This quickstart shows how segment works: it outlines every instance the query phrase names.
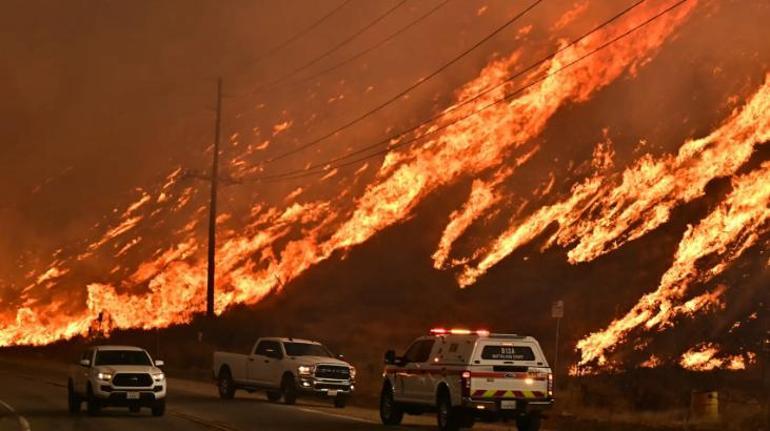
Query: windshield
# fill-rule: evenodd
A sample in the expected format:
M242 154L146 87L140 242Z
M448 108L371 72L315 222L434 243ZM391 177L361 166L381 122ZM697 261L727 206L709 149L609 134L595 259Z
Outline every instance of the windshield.
M286 349L287 356L309 356L330 357L334 356L323 346L318 344L300 343L284 343L285 351Z
M97 366L120 365L137 365L148 366L152 365L151 361L146 352L135 350L106 350L102 351L98 351L96 355L95 364Z

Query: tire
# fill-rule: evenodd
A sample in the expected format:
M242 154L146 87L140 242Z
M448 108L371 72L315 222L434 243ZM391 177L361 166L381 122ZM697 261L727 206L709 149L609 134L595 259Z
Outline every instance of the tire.
M81 400L79 395L75 392L73 383L70 379L67 386L68 392L68 412L72 415L79 414L81 409Z
M93 393L90 383L87 388L87 398L86 396L87 411L88 415L93 416L98 415L101 411L101 403L99 399L97 399Z
M341 409L346 407L348 400L348 396L343 394L338 394L334 399L333 404L335 408L337 408Z
M267 395L267 399L271 402L277 402L281 399L282 395L282 393L281 392L273 391L268 391L266 395Z
M292 405L296 403L297 395L297 389L296 384L292 375L288 374L283 377L281 385L281 395L283 399L284 404L288 405Z
M236 388L229 369L225 368L220 371L217 384L218 388L219 395L221 399L233 399L235 395Z
M383 387L380 400L380 417L383 424L387 426L397 426L401 424L404 414L402 407L394 400L393 388L387 382Z
M459 431L465 424L464 418L466 416L462 410L452 406L449 393L445 390L439 392L437 399L437 423L439 431Z
M541 426L541 415L537 414L530 413L516 418L516 423L518 431L539 431Z
M153 416L156 417L160 417L164 416L165 412L165 405L166 407L165 399L160 399L162 400L156 400L152 406L151 411Z

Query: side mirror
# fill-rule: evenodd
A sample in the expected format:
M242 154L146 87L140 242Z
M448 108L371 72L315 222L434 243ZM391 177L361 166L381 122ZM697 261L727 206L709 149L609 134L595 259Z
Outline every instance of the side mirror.
M388 365L392 365L396 364L397 358L394 350L389 350L385 353L384 360L385 364Z
M163 367L165 364L166 363L162 360L155 360L155 366L158 367Z
M346 357L342 354L339 354L335 357L338 357L336 358L342 360Z
M80 366L86 367L90 367L91 363L90 360L86 359L81 359L79 362Z

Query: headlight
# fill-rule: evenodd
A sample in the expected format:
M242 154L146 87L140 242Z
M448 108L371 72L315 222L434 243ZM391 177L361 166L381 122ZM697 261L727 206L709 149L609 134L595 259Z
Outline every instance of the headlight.
M101 372L97 373L97 378L100 380L106 381L110 381L111 380L113 376L112 373L106 373Z
M165 377L164 373L156 373L152 375L155 382L162 382L165 378Z
M299 375L308 376L313 374L315 366L307 366L303 365L298 367L298 373Z
M355 380L357 372L356 368L351 366L350 369L350 378L351 380Z

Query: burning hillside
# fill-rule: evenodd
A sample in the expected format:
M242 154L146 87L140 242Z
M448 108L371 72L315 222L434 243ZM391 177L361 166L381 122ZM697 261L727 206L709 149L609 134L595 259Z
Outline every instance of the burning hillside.
M760 149L770 138L770 74L763 78L770 50L753 45L709 59L693 94L709 94L696 101L665 90L683 83L686 68L712 47L703 32L730 25L735 16L768 14L767 6L703 0L640 0L611 6L589 1L516 4L504 13L510 19L492 39L467 42L470 47L497 46L468 81L446 94L427 98L428 105L400 117L391 112L378 124L379 99L409 106L414 95L380 95L373 87L335 81L324 73L292 83L317 111L295 115L281 106L272 108L266 100L281 96L280 89L259 88L230 116L223 166L229 177L218 225L216 313L220 314L237 304L257 304L319 264L343 260L369 241L427 212L440 233L424 253L441 281L449 274L456 282L445 289L475 289L492 272L512 265L540 271L530 254L559 251L565 267L593 266L592 283L614 283L637 303L585 324L576 347L580 356L574 372L624 368L633 362L625 352L645 350L645 365L674 364L701 370L719 367L742 369L755 360L755 346L719 346L720 336L738 328L747 316L735 316L736 293L753 284L731 273L740 262L763 259L770 225L770 163ZM205 308L207 184L185 163L170 168L157 183L142 185L126 203L80 243L59 247L47 262L26 272L12 295L6 295L0 315L0 345L43 344L90 333L132 328L149 329L187 323ZM602 263L671 225L672 217L706 198L714 200L702 214L692 210L685 229L672 233L676 248L660 265L657 284L627 286L623 280L603 278ZM686 346L674 354L654 351L654 340L678 329L682 320L728 316L737 325ZM318 113L352 98L360 102L375 99L373 111L330 119ZM457 205L447 211L425 207L432 199L447 193ZM416 11L416 24L449 4ZM370 129L326 133L339 123ZM643 101L650 112L641 112L633 103ZM274 197L258 192L277 187ZM725 182L725 190L713 190L718 181ZM375 145L359 138L374 135ZM262 113L277 109L275 117Z

